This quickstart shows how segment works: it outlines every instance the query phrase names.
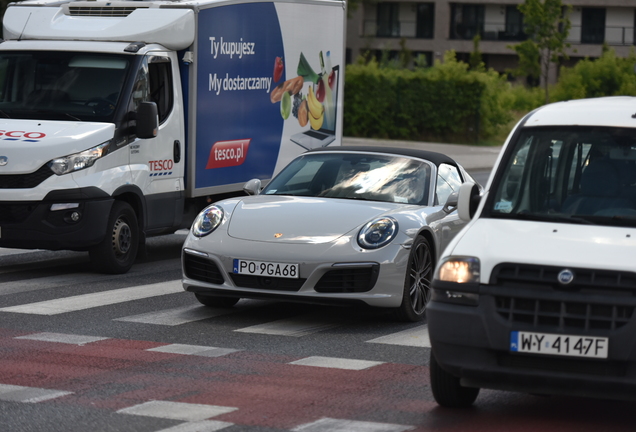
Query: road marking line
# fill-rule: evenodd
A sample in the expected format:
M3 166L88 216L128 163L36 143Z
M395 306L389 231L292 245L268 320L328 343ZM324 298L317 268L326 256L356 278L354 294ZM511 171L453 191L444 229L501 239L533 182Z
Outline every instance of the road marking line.
M111 339L107 337L100 337L79 335L55 333L45 332L16 337L14 339L23 339L41 341L63 343L77 345L81 346L90 343L98 341Z
M7 312L42 315L52 315L83 310L87 309L157 296L183 292L181 280L175 280L154 284L138 286L101 292L81 295L9 307L0 308L0 312Z
M240 351L237 349L221 348L215 347L180 344L168 344L170 345L161 346L145 350L149 351L169 353L185 355L194 355L208 357L218 357Z
M31 387L18 386L14 385L0 384L0 400L28 403L37 403L43 401L49 400L68 395L74 392L63 391Z
M203 420L205 421L189 422L183 423L179 425L158 431L156 432L213 432L221 430L234 425L235 424L231 423L213 420Z
M286 336L300 337L319 332L328 329L340 326L343 323L326 323L323 317L318 317L307 316L288 319L279 320L259 325L252 326L235 330L236 332L253 333Z
M159 401L155 400L136 405L118 410L117 413L136 415L167 419L190 421L198 421L235 411L239 408L218 406L213 405L185 403L168 401Z
M371 422L347 420L328 418L322 418L314 422L295 427L290 431L297 432L401 432L415 429L415 427L395 424Z
M198 305L188 306L130 316L114 319L114 321L131 322L138 323L151 324L169 326L174 326L220 316L235 312L235 310L227 309L216 309Z
M380 343L385 344L431 348L427 324L396 333L380 337L367 341L370 343Z
M312 356L289 363L291 364L318 367L352 370L364 370L384 363L384 362L349 359L326 357L316 356Z

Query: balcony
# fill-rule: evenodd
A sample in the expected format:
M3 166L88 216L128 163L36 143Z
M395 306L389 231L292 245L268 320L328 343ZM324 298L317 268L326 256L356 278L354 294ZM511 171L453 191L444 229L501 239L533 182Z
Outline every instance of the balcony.
M457 23L451 27L450 35L450 39L459 40L471 40L478 34L482 41L522 41L528 38L519 26L511 26L504 23L463 24Z
M635 45L636 40L634 27L605 26L604 28L588 28L580 26L572 26L566 42L577 44L601 44L605 43L611 46L624 46Z

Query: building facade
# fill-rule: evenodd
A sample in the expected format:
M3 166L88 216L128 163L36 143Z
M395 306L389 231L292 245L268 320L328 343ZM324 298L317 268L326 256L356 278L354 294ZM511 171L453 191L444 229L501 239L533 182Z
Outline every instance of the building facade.
M351 12L347 32L347 59L352 62L361 54L366 52L379 53L385 51L395 54L399 52L401 40L414 55L423 55L429 64L442 59L445 51L454 50L460 60L467 60L474 47L473 37L480 35L479 49L486 67L502 72L517 67L518 58L510 46L527 39L523 29L523 18L517 7L524 0L465 0L458 2L443 0L419 1L381 0L376 3L361 3L356 10ZM572 27L568 36L570 65L585 57L594 58L601 56L604 43L614 49L619 57L628 55L636 42L636 3L632 0L564 0L562 3L572 5L569 16ZM551 72L550 81L556 81L556 70Z

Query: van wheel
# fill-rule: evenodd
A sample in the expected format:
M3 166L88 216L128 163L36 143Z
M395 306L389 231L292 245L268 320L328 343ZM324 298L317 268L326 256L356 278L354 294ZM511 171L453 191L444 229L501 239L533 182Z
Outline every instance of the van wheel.
M450 374L441 368L437 362L431 351L429 368L430 374L430 382L433 395L437 403L442 406L456 408L467 407L473 404L479 394L480 388L474 388L461 386L459 378Z
M395 310L395 314L398 320L403 321L412 322L421 321L424 317L427 305L431 297L431 282L433 277L434 265L434 261L431 248L427 239L422 236L418 236L415 240L412 246L408 261L404 287L403 298L400 307Z
M236 297L227 297L213 296L195 293L196 299L202 304L209 307L224 308L231 308L241 299Z
M93 248L89 250L90 259L92 263L100 272L112 274L122 274L127 272L132 266L135 260L138 249L140 232L135 212L128 203L120 201L115 201L111 209L108 221L107 234L103 241Z

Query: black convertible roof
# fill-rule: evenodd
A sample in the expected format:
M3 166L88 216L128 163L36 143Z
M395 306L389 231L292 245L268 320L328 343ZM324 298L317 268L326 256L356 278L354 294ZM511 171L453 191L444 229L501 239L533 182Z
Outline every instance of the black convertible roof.
M385 146L335 146L331 147L323 147L310 150L305 153L328 152L364 152L388 154L398 155L422 159L430 161L437 166L443 163L455 166L458 165L456 161L445 154L412 148L393 147Z

